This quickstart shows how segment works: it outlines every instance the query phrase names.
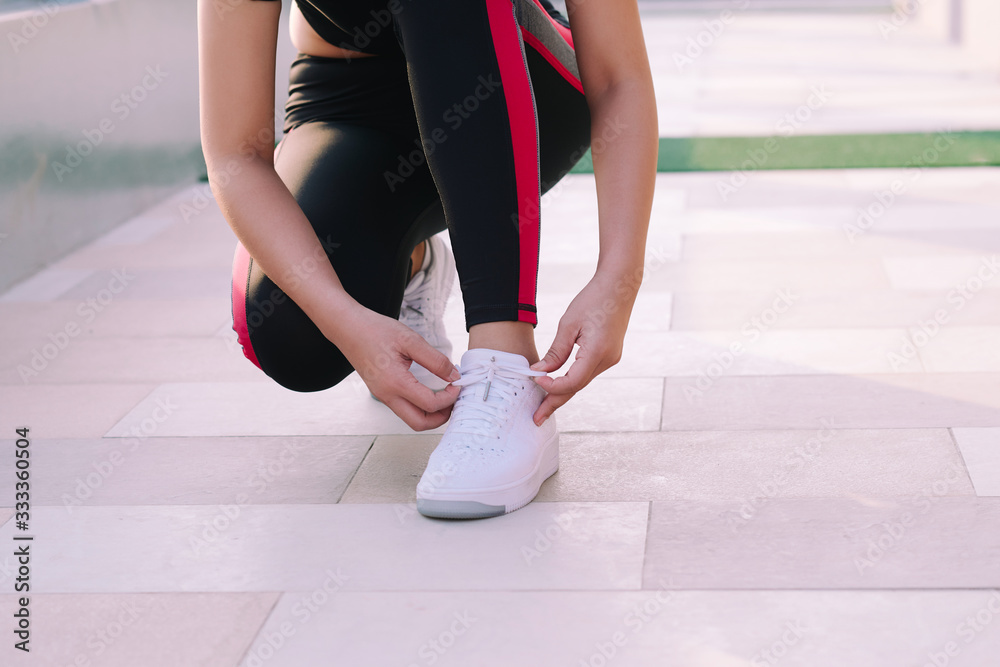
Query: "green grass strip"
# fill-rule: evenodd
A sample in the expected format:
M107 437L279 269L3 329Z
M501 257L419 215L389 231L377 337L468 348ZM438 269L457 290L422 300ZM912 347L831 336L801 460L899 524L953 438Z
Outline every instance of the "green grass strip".
M792 136L660 138L657 170L661 172L754 170L763 169L822 169L990 166L1000 165L1000 132L996 131L968 132ZM593 166L589 151L573 169L571 173L593 173Z

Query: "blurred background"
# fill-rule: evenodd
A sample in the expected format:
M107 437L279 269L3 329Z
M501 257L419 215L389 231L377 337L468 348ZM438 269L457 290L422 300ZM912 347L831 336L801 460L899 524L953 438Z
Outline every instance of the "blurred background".
M982 0L640 0L659 99L662 170L731 169L747 158L742 143L703 141L715 137L733 138L792 133L800 136L997 130L1000 125L1000 2ZM0 291L7 288L204 175L198 129L196 11L192 0L0 0L0 185ZM835 141L782 150L766 167L898 166L889 157L845 165L843 156L868 142ZM278 52L275 123L280 128L288 65L295 54L283 24ZM995 163L987 145L997 138L989 133L969 138L974 155L954 153L938 165ZM808 104L812 87L823 83L831 93L828 99L814 98L807 117L778 128L775 122L799 103Z

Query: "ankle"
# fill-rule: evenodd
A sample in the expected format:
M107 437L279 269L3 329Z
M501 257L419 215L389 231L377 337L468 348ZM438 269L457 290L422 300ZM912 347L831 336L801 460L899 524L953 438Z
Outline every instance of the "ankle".
M534 343L533 328L530 323L505 321L479 324L470 328L469 349L488 349L521 355L525 357L530 365L538 361L539 357Z

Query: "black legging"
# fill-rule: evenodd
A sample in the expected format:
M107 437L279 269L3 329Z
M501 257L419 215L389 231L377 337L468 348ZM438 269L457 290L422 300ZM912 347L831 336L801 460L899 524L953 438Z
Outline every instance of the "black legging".
M364 307L397 318L415 246L445 228L449 229L465 305L466 326L495 321L523 321L536 324L535 297L538 261L540 194L552 187L584 154L590 142L590 122L568 29L533 0L392 0L370 3L373 11L403 8L392 13L395 51L369 58L335 59L300 55L292 65L283 139L275 150L275 168L314 228L345 290ZM354 371L342 354L239 246L234 261L233 322L246 356L281 385L299 391L325 390ZM309 280L309 261L289 271L292 280ZM369 3L342 0L354 13ZM346 34L354 33L347 18L337 23ZM319 6L334 20L337 7Z

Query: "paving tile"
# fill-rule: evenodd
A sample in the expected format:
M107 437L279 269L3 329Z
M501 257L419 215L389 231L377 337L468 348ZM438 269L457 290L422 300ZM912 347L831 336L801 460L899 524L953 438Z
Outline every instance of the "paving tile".
M32 303L49 301L58 297L82 283L88 281L94 271L86 269L64 269L51 268L42 270L12 287L0 295L0 301L5 303L28 302Z
M159 402L169 401L173 407L172 416L157 427L156 437L191 436L207 437L240 436L409 434L414 432L384 405L372 399L365 384L355 373L338 385L325 391L303 393L290 391L273 382L224 382L166 383L156 388L145 401L107 432L107 437L124 437ZM624 429L631 430L655 430L658 424L662 383L657 379L627 379L598 377L559 411L560 431ZM443 433L445 426L428 432Z
M768 257L781 260L796 259L803 257L905 256L920 255L967 254L971 252L1000 252L1000 229L950 229L946 230L918 230L902 232L874 232L851 235L845 231L825 230L788 233L770 233L684 234L682 259L690 261Z
M973 490L960 457L946 429L912 429L840 430L819 425L813 431L782 431L562 434L560 440L560 470L542 485L536 501L563 501L724 500L739 501L747 517L771 497L846 497L882 495L916 495L939 479L943 470L955 470L961 479L948 486L949 495L974 495ZM342 498L343 503L415 503L415 487L438 440L437 436L379 436Z
M97 665L112 667L192 665L237 665L280 595L273 592L256 593L78 594L32 594L29 608L32 612L30 649L31 665ZM15 595L0 595L0 607L7 618L18 608ZM0 651L7 664L19 664L10 641Z
M221 295L221 298L209 298L163 301L117 300L98 310L85 301L58 301L43 303L0 303L0 319L12 324L0 331L0 341L6 346L28 335L39 341L49 342L48 334L56 335L72 323L80 327L80 337L132 337L136 338L167 337L211 336L224 322L231 326L230 295Z
M1000 292L980 292L972 299L966 299L959 294L946 291L878 290L843 290L823 292L797 292L792 306L769 326L774 329L841 328L881 328L910 327L944 309L952 326L1000 326ZM673 293L671 330L739 330L773 304L774 292L692 292Z
M299 437L159 438L35 440L32 446L32 475L46 481L32 491L32 506L62 506L73 512L79 506L106 505L215 505L239 502L257 504L336 503L371 445L372 437L326 436L322 437ZM0 498L13 498L15 479L0 480Z
M243 356L241 351L220 338L209 337L193 338L144 338L140 340L114 337L88 338L80 336L72 338L64 335L53 344L47 337L22 342L17 348L0 352L0 384L45 383L101 383L209 381L257 381L266 376Z
M772 290L871 289L889 287L883 268L876 259L829 260L808 260L800 259L781 262L761 260L680 262L668 264L644 277L643 285L673 291L752 290Z
M222 242L207 244L188 235L183 239L160 238L157 242L137 245L93 245L76 252L59 263L60 268L73 269L112 269L124 266L137 267L147 270L185 269L211 267L231 270L236 238L229 231L229 237ZM228 230L225 222L221 221L222 228Z
M134 407L154 390L154 384L81 384L65 385L0 385L0 405L4 406L0 416L0 432L7 433L16 428L29 426L33 438L45 439L58 438L83 438L100 437L127 414L133 414L137 424L149 417L148 413L132 412ZM151 410L156 404L150 404Z
M33 592L46 593L311 591L339 572L345 577L344 590L551 590L587 588L592 590L637 589L640 583L648 503L534 503L514 513L486 521L447 521L427 519L411 508L392 505L298 505L81 507L70 514L59 507L34 508L31 524L36 538L47 546L34 559ZM10 541L11 525L0 527L0 537Z
M670 579L678 588L723 589L997 588L1000 583L1000 573L995 566L1000 554L1000 501L993 498L939 496L949 488L950 476L943 470L940 479L923 493L899 499L881 497L769 499L749 520L743 520L735 503L696 501L653 502L644 571L645 583Z
M978 496L1000 496L1000 428L956 428L952 430Z
M887 289L890 285L881 261L874 257L848 260L802 259L777 262L764 260L672 262L652 263L644 275L642 289L649 292L775 291L782 289L797 291L869 290ZM539 292L577 292L585 286L594 273L595 264L587 262L561 263L550 262L539 266Z
M758 312L741 330L685 332L628 332L621 362L604 373L610 377L668 376L779 375L829 373L896 373L919 372L924 370L917 354L906 356L905 330L877 329L782 330L768 331Z
M115 269L123 277L116 279L112 270L94 271L84 280L59 294L61 300L83 300L97 297L111 286L119 291L113 295L113 299L169 300L206 298L206 296L231 294L232 269L226 266L206 267L146 269L134 263Z
M304 393L291 391L268 379L257 382L210 382L161 384L144 401L107 431L107 437L126 437L159 401L168 401L173 407L171 417L158 426L156 437L184 436L211 437L238 436L284 436L361 435L387 433L411 433L411 429L385 406L371 398L366 386L355 373L341 383L325 391Z
M989 373L902 373L893 375L821 376L721 377L713 381L703 378L666 378L662 430L814 429L824 419L832 419L841 428L917 428L963 426L1000 426L1000 375Z
M923 320L920 325L911 328L909 337L915 348L919 345L919 355L925 368L931 372L1000 372L1000 327L961 327L951 324L950 319L935 329L935 322L931 320Z
M893 288L902 289L965 290L958 293L967 299L972 299L982 290L993 290L1000 289L1000 280L996 279L1000 271L997 252L983 252L964 256L924 257L888 257L884 259L885 269Z
M345 665L379 665L504 666L514 664L644 667L659 664L697 667L780 664L802 667L838 667L845 665L925 664L929 653L941 653L948 642L956 642L959 652L947 662L952 667L975 667L990 663L1000 642L1000 624L990 623L976 633L966 619L997 606L994 590L936 591L697 591L651 590L605 592L583 591L510 592L490 591L443 592L429 591L362 593L339 591L328 597L299 594L283 594L248 654L248 659L268 657L266 664L276 667L321 664L334 652ZM287 640L277 651L269 651L266 637L287 634ZM393 642L385 641L385 627L393 627Z

